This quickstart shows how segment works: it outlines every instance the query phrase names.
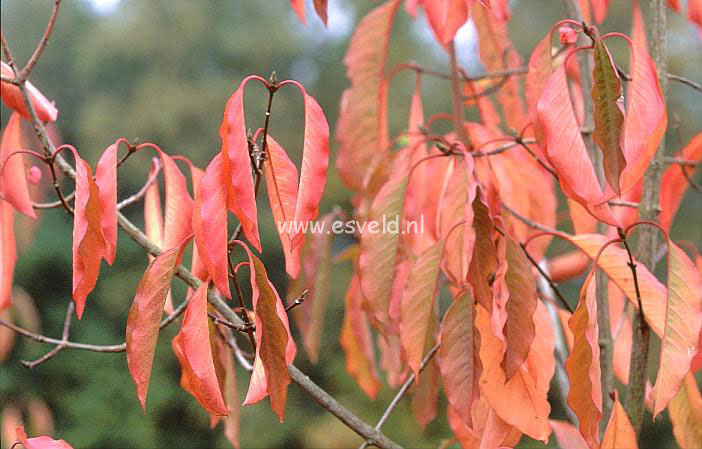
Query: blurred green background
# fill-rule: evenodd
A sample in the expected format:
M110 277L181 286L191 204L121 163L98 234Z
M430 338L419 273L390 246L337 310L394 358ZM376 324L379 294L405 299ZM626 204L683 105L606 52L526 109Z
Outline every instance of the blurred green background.
M375 3L370 1L329 0L330 26L325 29L308 4L308 26L301 24L286 1L126 0L64 0L54 34L31 79L60 109L57 127L63 141L74 145L93 166L102 150L119 137L155 142L171 154L184 154L202 168L220 148L218 131L224 105L243 77L250 74L297 79L319 100L334 130L341 91L348 85L342 61L353 27ZM54 437L63 438L77 448L229 447L220 429L210 430L206 413L179 385L180 370L169 345L178 328L170 325L159 340L145 417L141 411L123 354L104 354L67 350L32 371L21 366L18 360L37 358L51 347L19 339L0 367L0 407L27 407L36 398L42 398L53 413ZM42 333L59 337L71 286L71 223L66 213L58 209L43 212L37 229L23 221L17 226L20 251L14 282L29 294L41 318ZM266 401L242 409L241 442L243 448L355 447L361 440L292 385L284 424L279 424ZM123 341L126 318L138 280L147 265L146 255L122 234L114 267L102 266L100 280L87 305L82 321L74 321L70 340L112 345ZM310 365L300 345L296 362L311 378L364 419L375 423L394 393L386 385L376 401L368 400L347 373L338 340L343 316L343 298L351 268L346 263L336 266L318 366ZM53 2L36 0L2 0L2 28L20 64L27 59L41 35ZM564 15L561 0L512 0L511 38L525 60L549 27ZM394 28L390 55L393 62L411 60L446 71L448 57L436 44L423 18L414 21L401 11ZM667 139L670 154L699 131L702 103L700 93L678 84L671 84L668 102L672 126ZM677 14L670 14L669 71L700 81L702 48L697 31ZM270 133L299 161L302 142L303 111L300 94L291 89L275 95ZM384 428L388 435L408 447L436 447L450 435L442 403L439 418L423 432L413 419L407 399L403 401ZM264 261L279 292L287 290L283 257L272 221L266 195L262 195L261 212ZM702 243L702 207L694 192L687 195L672 237ZM390 101L392 131L399 132L405 121L414 75L400 74ZM139 189L146 178L150 155L133 156L120 172L120 199ZM449 86L444 80L424 79L425 113L449 111ZM645 428L644 448L676 448L666 414ZM247 88L247 122L253 129L262 126L267 95L261 87ZM481 72L474 32L468 27L461 32L460 59L472 74ZM338 204L351 213L350 196L332 169L321 212ZM603 29L627 32L630 28L629 1L614 1ZM143 223L140 204L123 211L137 223ZM242 396L248 384L248 375L240 370L238 380ZM352 242L346 236L335 240L335 253ZM176 281L173 299L182 301L184 288ZM0 121L4 127L10 115L3 105ZM520 447L544 447L525 438ZM578 287L572 284L566 292L574 298Z

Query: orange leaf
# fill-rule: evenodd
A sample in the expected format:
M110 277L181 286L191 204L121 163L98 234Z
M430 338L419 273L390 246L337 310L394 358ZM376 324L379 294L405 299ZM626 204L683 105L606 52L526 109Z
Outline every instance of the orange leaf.
M229 99L225 108L224 115L220 128L220 134L222 141L222 169L224 173L228 209L236 215L242 225L244 234L251 244L260 252L261 246L258 228L257 209L246 132L246 127L244 113L244 89L247 82L253 79L261 79L255 76L248 76L240 83L239 87Z
M702 326L702 277L688 256L676 245L668 240L668 294L666 306L664 331L661 346L660 365L653 392L654 408L653 416L654 418L664 409L680 388L685 376L690 370L691 361L698 351L699 337Z
M474 252L469 268L468 280L474 290L477 301L488 311L492 311L492 305L493 295L492 286L489 280L492 274L496 272L498 266L497 253L497 249L494 240L494 224L490 216L488 208L480 197L482 196L477 193L472 205L474 212L473 226L476 234Z
M597 307L595 292L594 269L588 276L582 288L578 305L575 312L568 322L570 328L574 336L574 343L572 351L566 362L566 367L571 386L567 400L568 404L578 417L579 421L579 428L589 447L594 448L599 448L599 423L602 417L602 406L601 375L599 361L600 348L598 344Z
M378 6L365 16L357 26L349 44L344 60L347 70L347 76L351 82L351 87L342 94L336 132L340 147L336 155L336 165L340 176L344 183L354 190L358 191L363 189L364 174L378 153L387 153L388 149L383 147L379 132L383 127L381 121L383 116L379 103L381 84L384 77L388 45L392 24L401 1L395 0Z
M447 47L454 37L459 28L468 20L468 7L476 0L429 0L421 2L430 25L437 39L442 46Z
M673 427L673 433L677 442L682 449L693 449L702 447L702 404L702 397L694 377L690 372L686 376L681 388L669 404L668 410Z
M445 391L449 402L455 411L465 423L471 425L472 421L471 414L472 405L480 395L478 382L481 374L482 368L479 357L480 337L475 326L475 305L470 288L455 299L445 314L440 327L440 337L441 345L437 354Z
M0 144L0 167L2 177L0 179L0 191L4 200L10 203L15 209L31 218L36 219L36 214L32 205L32 201L28 189L26 171L23 154L12 154L22 148L21 131L21 118L19 114L15 112L10 117L2 135L2 140Z
M192 218L192 226L199 256L207 272L220 292L231 299L228 272L228 246L227 208L226 176L224 158L221 154L217 154L210 162L205 170L205 174L198 186L194 203Z
M184 370L189 372L185 387L200 403L208 412L214 415L227 415L228 413L217 378L211 347L209 324L207 312L207 299L208 283L202 283L191 295L185 313L182 326L180 331L173 340L173 346Z
M440 383L440 373L436 361L433 359L429 361L420 375L418 381L413 384L412 389L412 398L411 407L413 414L423 430L432 421L436 418L438 406L438 399Z
M133 303L128 316L126 331L126 343L127 361L131 375L137 387L137 394L144 412L152 366L158 337L160 320L173 275L190 237L188 237L180 246L166 250L154 259L147 268L138 285Z
M604 434L602 442L601 449L638 449L637 438L636 433L623 407L619 401L617 391L614 389L614 404L611 416Z
M55 440L47 436L28 438L22 425L16 428L17 440L23 445L25 449L74 449L65 440Z
M401 317L399 326L401 343L409 366L419 378L419 367L424 354L425 344L428 336L439 286L440 262L444 247L444 240L429 248L419 256L413 266L403 293L401 305Z
M663 175L660 200L661 208L660 221L661 225L666 231L670 231L676 214L684 195L690 184L684 172L691 178L695 175L696 167L685 166L678 164L671 164L666 170ZM698 162L702 160L702 132L693 137L690 141L682 150L677 153L674 157Z
M349 287L345 297L345 313L341 333L341 345L346 354L346 367L349 374L353 377L364 392L372 399L376 397L381 387L374 355L370 330L365 313L361 308L361 295L359 277L355 274L351 279Z
M272 408L282 423L285 416L285 407L287 396L287 387L290 382L288 367L295 357L296 347L289 330L288 318L281 300L266 273L263 263L253 254L243 242L235 241L247 251L251 273L250 279L253 292L252 297L257 338L256 345L256 354L254 362L253 371L244 405L255 403L270 395Z
M95 287L99 274L101 258L107 257L108 252L102 229L103 210L100 202L98 186L93 179L93 172L89 165L74 151L76 162L76 171L75 194L73 238L73 297L76 303L76 313L80 320L84 309L87 296Z
M32 83L27 81L25 85L28 95L34 107L38 117L42 121L48 121L53 122L57 120L58 111L53 102L49 101ZM31 116L29 110L24 102L24 98L18 86L5 82L0 82L0 96L9 109L17 112L27 120L31 120ZM3 61L0 61L0 72L3 77L13 79L14 74L10 66Z
M588 449L588 446L577 428L571 424L565 421L555 420L549 420L556 438L556 441L561 449Z
M306 24L305 9L305 0L290 0L292 8L303 24Z
M193 201L188 191L186 179L172 158L163 151L158 150L162 162L165 181L165 214L163 234L163 249L170 249L179 246L184 239L193 233L192 228L191 219L193 207Z

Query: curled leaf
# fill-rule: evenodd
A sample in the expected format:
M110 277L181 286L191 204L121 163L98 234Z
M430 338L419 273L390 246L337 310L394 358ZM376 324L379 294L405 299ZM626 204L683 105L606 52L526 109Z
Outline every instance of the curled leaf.
M27 81L25 85L26 90L40 120L53 122L57 120L58 111L53 102L49 101L31 82ZM23 117L28 120L31 120L31 116L19 87L13 84L6 82L0 82L0 96L8 108L19 113ZM14 79L14 74L11 67L3 61L0 61L0 72L4 78Z
M26 172L23 154L13 154L22 148L21 133L21 115L15 112L10 117L2 134L2 139L0 143L0 193L2 194L3 200L9 202L15 209L31 218L36 219L36 214L33 207L27 184Z

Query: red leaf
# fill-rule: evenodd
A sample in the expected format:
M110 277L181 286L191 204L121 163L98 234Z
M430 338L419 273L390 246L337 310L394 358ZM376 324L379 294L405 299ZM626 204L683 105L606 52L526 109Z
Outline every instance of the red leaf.
M341 345L346 355L346 367L348 372L356 381L361 388L371 399L375 399L381 387L374 355L370 329L364 312L361 308L361 295L359 277L355 274L351 279L349 287L345 297L345 313L341 333Z
M28 95L33 104L38 117L42 121L48 121L53 122L57 120L58 111L52 102L47 99L31 82L27 81L25 85ZM19 113L23 117L28 120L31 120L31 116L25 102L22 94L18 86L7 82L0 82L0 96L8 108ZM0 61L0 72L4 78L14 79L14 74L10 66L3 61Z
M303 93L305 108L305 126L302 164L300 172L300 181L295 209L294 221L299 225L313 220L317 217L319 204L323 195L329 158L329 127L323 111L315 99L307 93L303 86L295 81L286 81L297 87ZM301 230L292 236L292 248L300 246L305 233Z
M152 366L158 337L160 320L173 275L190 237L182 242L180 247L171 248L163 252L151 262L141 279L137 288L134 300L129 313L126 330L126 343L127 361L131 375L137 387L137 393L144 412Z
M617 222L608 204L600 204L603 194L593 166L582 138L580 128L571 105L565 67L561 66L550 75L537 106L538 119L545 136L547 158L559 176L561 187L567 196L577 201L587 209L590 213L601 221L616 226Z
M359 263L362 290L373 318L378 322L384 325L388 323L388 309L390 300L400 238L399 232L387 232L381 228L383 222L388 223L401 218L408 181L409 161L410 154L406 151L400 153L394 161L391 177L377 194L372 204L365 226L361 231L361 237Z
M365 16L358 25L351 39L344 61L347 68L347 76L351 82L351 87L342 94L336 134L341 147L336 154L336 165L340 176L344 183L354 190L358 191L363 189L363 182L367 168L378 154L387 153L388 149L383 146L380 136L382 114L379 103L381 82L384 79L388 45L392 24L401 1L395 0L378 6Z
M653 415L654 419L663 410L678 391L686 374L690 371L691 361L698 351L699 337L702 327L702 277L691 260L679 247L669 240L668 245L668 294L666 306L664 331L662 339L660 357L660 366L653 391L654 409Z
M427 0L421 2L429 23L439 43L445 47L452 41L457 31L468 20L468 7L476 0Z
M602 442L601 449L618 449L622 448L633 449L638 449L637 436L635 431L623 407L619 401L617 390L614 390L614 404L611 416L604 434Z
M228 180L226 176L224 158L221 154L217 154L208 165L197 189L192 216L192 226L199 255L205 268L218 290L231 299L229 286L228 265L227 194L225 186Z
M465 423L472 425L471 411L473 403L480 397L479 380L482 369L479 356L480 337L475 326L475 305L471 291L467 290L462 294L456 297L444 316L440 329L440 336L441 344L437 356L447 398L452 407Z
M74 151L76 162L76 174L73 237L73 297L76 303L76 313L80 320L84 309L87 296L95 287L99 274L101 258L106 257L108 253L102 229L103 211L100 201L98 187L93 178L92 168Z
M17 440L23 445L25 449L74 449L65 440L55 440L50 437L46 436L27 438L24 428L21 426L16 428Z
M291 161L282 147L269 134L267 145L268 154L264 164L264 172L271 209L285 255L286 271L292 278L297 278L300 270L300 255L302 246L298 245L293 249L292 241L295 234L294 227L299 226L295 220L295 211L298 198L298 173L295 164Z
M285 416L285 407L287 396L287 387L290 382L288 367L295 357L296 347L289 330L287 314L277 292L268 278L263 264L248 248L243 242L235 241L247 251L251 272L250 280L253 292L252 297L257 338L256 345L256 354L251 378L244 405L256 403L269 395L271 399L271 407L282 423Z
M0 241L2 244L0 246L0 311L12 305L13 276L16 259L16 246L14 228L14 209L8 202L0 200Z
M117 228L117 155L120 139L108 147L101 156L97 164L95 176L95 182L99 190L99 200L102 213L100 224L105 242L105 259L108 264L112 265L115 259L118 229Z
M180 331L173 340L173 346L181 361L181 366L187 374L185 388L193 395L208 412L214 415L227 415L228 413L217 378L211 347L209 323L207 312L207 303L208 283L202 283L191 295L185 313L182 326Z
M607 11L611 0L592 0L592 8L596 22L599 24L605 20L607 16Z
M424 253L420 254L412 267L402 298L401 309L401 317L399 326L401 343L409 366L414 372L415 376L419 377L419 367L424 354L426 339L430 338L429 331L439 287L440 262L444 247L444 240L427 249Z
M696 167L685 166L678 164L671 164L664 173L662 182L660 203L661 207L660 221L661 225L666 231L670 231L675 216L686 191L690 184L684 172L691 178L695 175ZM687 160L698 161L702 161L702 133L698 133L680 152L676 153L675 157Z
M701 39L702 37L702 0L688 0L688 20L697 26Z
M22 149L21 134L21 116L17 113L13 113L8 122L2 135L2 140L0 144L0 164L1 168L0 191L4 200L9 202L17 211L26 215L31 218L36 219L36 214L33 207L27 184L26 171L23 154L12 154L21 149Z
M295 13L296 13L303 24L306 24L305 9L305 0L289 0L291 1L291 5Z
M680 5L679 0L668 0L669 7L675 11L678 12L680 12Z
M315 0L313 1L315 11L320 19L326 27L328 24L328 0Z
M220 135L222 139L222 169L225 174L226 184L227 203L228 209L236 215L242 225L244 234L251 244L260 252L261 246L258 228L257 209L246 132L244 112L244 90L246 83L252 79L261 79L254 76L249 76L242 81L239 87L229 99L225 108L223 120L220 127Z
M583 286L577 308L568 323L574 337L574 343L572 351L566 362L566 367L571 385L567 400L568 404L578 417L579 421L579 429L590 448L599 448L599 423L602 417L602 395L600 379L601 375L599 361L600 348L598 344L597 307L595 292L594 269L588 276Z
M169 249L174 248L180 245L184 239L193 233L192 228L191 219L193 207L193 201L188 191L186 178L182 173L173 159L159 148L158 152L161 159L165 181L165 214L163 236L163 249Z

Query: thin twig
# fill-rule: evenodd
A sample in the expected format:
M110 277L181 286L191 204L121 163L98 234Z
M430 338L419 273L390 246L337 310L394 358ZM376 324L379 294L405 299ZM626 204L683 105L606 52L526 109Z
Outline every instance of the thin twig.
M62 200L56 200L56 201L44 203L39 203L33 202L32 205L34 209L50 209L54 208L63 207ZM72 201L75 196L75 190L68 195L64 196L65 201Z
M538 230L542 232L553 233L557 233L557 230L544 225L534 221L524 216L515 210L511 208L503 202L502 207L513 216L527 225L532 228Z
M21 363L26 367L31 369L47 361L56 355L65 348L68 341L72 317L75 307L75 303L69 299L62 333L61 343L39 358L33 361L29 361L21 360Z
M303 303L306 299L309 292L309 289L305 289L296 299L285 307L285 311L288 312Z
M555 283L548 274L544 271L540 265L528 252L524 243L520 243L519 245L530 262L534 265L541 275L546 280L553 291L556 295L560 302L562 306L572 314L575 312L565 299Z
M687 85L700 92L702 92L702 85L699 83L682 76L670 73L668 72L667 77L669 80L673 80Z
M48 42L53 30L57 17L61 0L54 0L54 4L47 25L43 34L33 53L24 67L17 76L17 81L20 83L27 79L31 71L40 58Z
M662 161L663 162L669 164L675 164L693 167L696 167L700 165L700 161L692 160L681 159L673 157L667 156L663 156Z
M141 199L146 193L149 188L156 180L158 176L161 166L159 159L154 159L155 165L155 170L153 170L143 187L137 192L129 197L123 200L117 204L117 210L121 210L123 208L135 203Z
M407 391L415 380L416 377L413 371L404 383L400 388L388 406L376 425L375 430L380 430ZM419 366L418 372L421 373L428 364L440 347L440 343L436 343L423 358ZM359 446L359 449L366 449L372 442L367 440Z
M248 325L241 325L229 322L229 321L222 319L218 317L212 313L208 312L208 315L213 322L223 325L237 331L247 333L251 331L255 330L255 325L252 324Z
M635 202L619 200L620 201L610 201L607 203L611 206L624 207L638 208L640 203L636 202Z

